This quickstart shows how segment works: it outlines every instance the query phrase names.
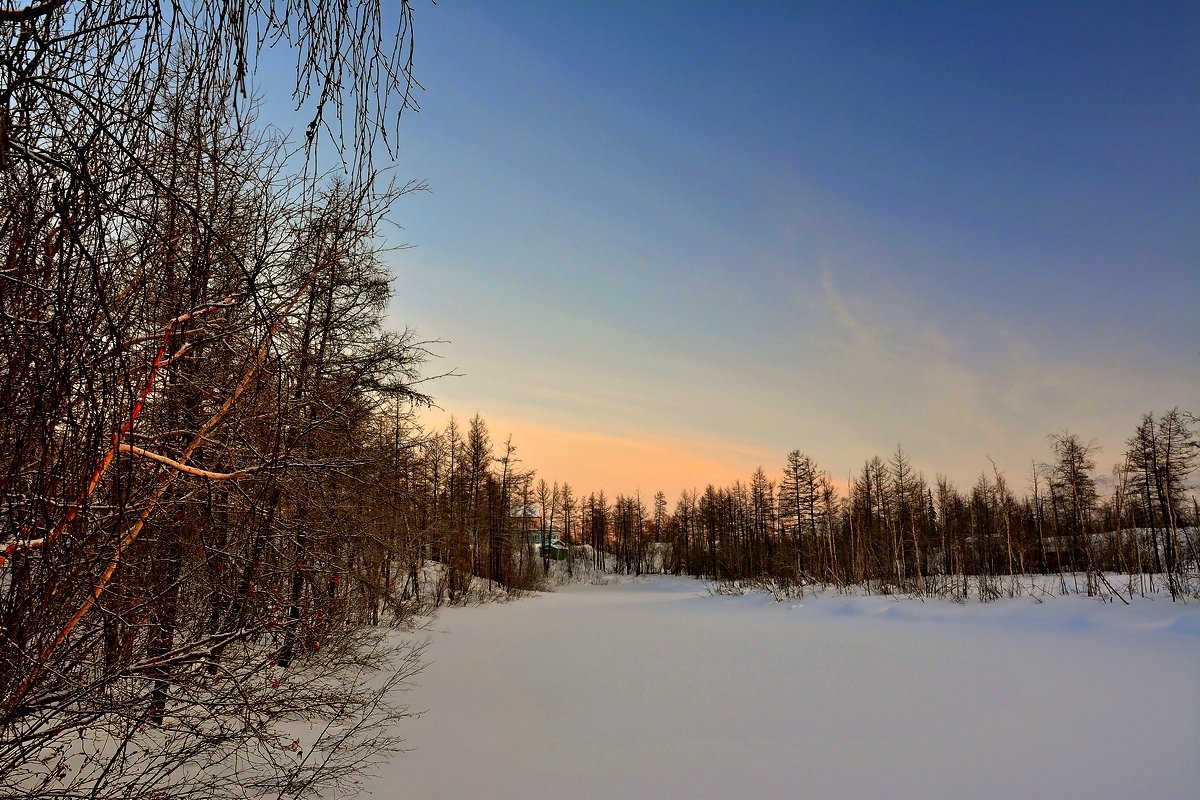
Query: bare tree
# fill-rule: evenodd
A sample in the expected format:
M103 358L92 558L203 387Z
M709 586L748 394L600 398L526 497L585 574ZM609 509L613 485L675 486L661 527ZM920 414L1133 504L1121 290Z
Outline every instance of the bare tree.
M412 12L407 3L349 8L334 2L160 3L147 0L83 3L48 0L0 8L0 243L0 470L0 790L44 796L304 794L341 784L352 767L391 745L375 724L397 713L367 678L384 652L370 635L351 635L371 594L350 539L374 524L359 498L388 454L374 433L382 401L421 402L417 372L425 352L410 334L385 334L379 327L387 291L373 236L384 212L404 189L379 182L371 166L375 147L391 145L398 113L411 102ZM291 48L297 59L295 99L308 108L308 159L287 163L288 142L258 132L252 99L256 57L267 47ZM343 735L314 734L301 758L284 744L282 722L298 713L345 714ZM348 168L340 181L326 180L315 166L316 144L331 141ZM398 654L399 682L417 666L415 649ZM245 748L262 758L225 762L227 754ZM155 731L171 727L168 747Z
M1088 596L1094 595L1097 590L1091 535L1092 527L1092 516L1098 497L1094 476L1095 464L1094 457L1098 449L1094 442L1083 443L1077 435L1065 431L1049 436L1056 459L1052 474L1052 490L1056 490L1064 505L1065 531L1069 543L1073 571L1082 562L1086 573Z

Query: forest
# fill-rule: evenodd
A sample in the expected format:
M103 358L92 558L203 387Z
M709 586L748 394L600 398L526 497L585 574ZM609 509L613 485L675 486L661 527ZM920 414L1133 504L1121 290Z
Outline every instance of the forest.
M987 600L1023 592L1026 575L1056 575L1061 591L1121 597L1164 590L1180 600L1200 595L1197 499L1189 484L1200 455L1196 416L1177 408L1134 421L1123 459L1102 493L1094 446L1074 433L1055 434L1018 483L993 468L967 488L926 476L902 449L870 460L844 485L798 449L785 455L780 473L755 472L746 482L668 497L607 496L601 487L572 487L523 467L480 417L428 430L419 413L432 402L429 363L438 343L383 326L391 286L381 230L395 204L424 185L390 181L371 159L393 145L398 114L413 105L412 8L367 3L351 17L335 2L161 5L147 0L78 5L46 0L0 8L0 207L0 707L0 796L304 796L344 785L362 766L399 746L383 723L408 713L392 692L423 666L419 645L391 633L420 625L435 606L479 599L482 584L509 596L596 571L683 574L792 594L818 586ZM257 54L273 45L296 53L296 97L313 111L302 144L258 122L247 78ZM302 749L296 730L316 719L339 720ZM320 147L336 149L345 169L329 175L316 167Z
M442 431L412 430L408 516L424 534L424 552L447 568L446 599L463 597L471 576L480 576L515 590L531 588L551 572L549 542L559 540L570 546L562 568L572 574L577 560L585 569L631 574L659 572L762 586L786 595L817 586L984 600L1024 593L1021 576L1057 576L1059 591L1125 597L1161 590L1180 598L1198 596L1197 500L1188 483L1199 457L1195 416L1173 409L1161 415L1145 414L1128 440L1107 492L1101 493L1095 446L1068 432L1048 436L1048 462L1033 460L1023 487L1016 487L994 466L965 491L940 474L931 483L899 446L888 458L872 457L843 487L801 450L790 451L780 472L770 477L761 467L744 483L684 492L673 502L660 491L647 503L640 495L608 497L603 490L578 493L573 487L512 469L512 440L498 454L479 415L464 430L455 419ZM521 548L536 549L544 558L521 557ZM1105 575L1124 574L1121 590Z

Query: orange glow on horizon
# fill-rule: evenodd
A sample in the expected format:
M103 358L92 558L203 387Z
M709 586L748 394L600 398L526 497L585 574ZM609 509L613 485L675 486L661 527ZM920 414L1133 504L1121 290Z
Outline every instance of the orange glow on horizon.
M576 496L603 491L611 499L618 494L631 495L640 492L643 503L650 505L656 492L663 490L672 509L683 491L702 490L709 484L719 487L731 486L737 481L748 483L757 467L762 466L771 480L775 480L786 455L771 453L717 440L647 434L641 438L594 432L583 432L548 423L480 413L490 433L494 453L498 453L511 432L518 469L536 471L536 477L551 483L569 483ZM422 413L421 420L429 430L444 430L452 414L436 411ZM472 415L453 414L464 431Z

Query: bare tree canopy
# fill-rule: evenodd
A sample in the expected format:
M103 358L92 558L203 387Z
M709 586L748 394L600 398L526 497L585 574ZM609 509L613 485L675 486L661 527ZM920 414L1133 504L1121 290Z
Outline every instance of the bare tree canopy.
M0 68L0 152L70 169L97 139L106 139L134 161L149 130L160 124L165 99L187 86L216 108L232 108L235 118L249 108L253 76L261 55L267 50L290 53L295 67L291 96L297 108L309 110L305 141L311 147L323 136L332 140L356 173L369 168L377 143L394 148L396 126L404 109L415 108L413 66L413 10L408 1L347 3L333 0L250 0L243 2L161 2L157 0L115 0L99 3L53 0L24 4L7 1L0 8L0 25L4 28ZM91 133L69 142L60 141L55 132Z
M383 637L351 633L368 622L411 620L413 609L391 601L388 589L406 542L376 514L398 482L383 480L409 442L385 433L385 425L426 399L417 388L426 351L410 331L389 332L381 325L391 280L378 252L377 227L397 196L417 187L387 185L375 179L373 152L394 146L398 115L412 104L412 11L407 3L269 2L0 2L0 567L0 796L296 796L345 783L356 767L396 745L379 723L400 713L371 675L390 658L397 671L392 686L419 667L417 647L388 655ZM294 103L307 110L306 159L289 160L297 145L257 124L254 71L265 52L294 57ZM284 725L304 714L338 716L341 733L290 746ZM327 177L311 167L318 143L342 155L341 175Z

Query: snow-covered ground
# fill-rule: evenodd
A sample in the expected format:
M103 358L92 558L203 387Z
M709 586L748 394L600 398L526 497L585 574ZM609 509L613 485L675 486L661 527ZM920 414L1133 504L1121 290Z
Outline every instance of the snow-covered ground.
M1137 598L1130 607L1077 597L1002 600L987 605L824 594L777 604L765 595L711 596L702 583L686 579L658 578L599 586L574 586L511 603L447 609L438 617L427 669L407 701L426 713L402 726L410 751L386 766L366 786L378 798L520 799L559 798L1005 798L1191 798L1200 796L1200 606Z

